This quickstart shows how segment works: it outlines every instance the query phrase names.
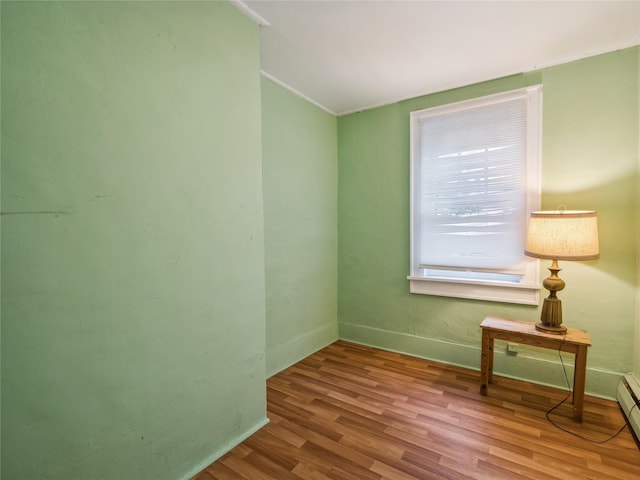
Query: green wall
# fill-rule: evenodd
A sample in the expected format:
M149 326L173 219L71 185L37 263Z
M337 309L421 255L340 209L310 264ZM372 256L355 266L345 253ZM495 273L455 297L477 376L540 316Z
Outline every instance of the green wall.
M478 369L481 320L488 315L534 321L539 317L539 307L409 294L407 276L409 272L409 115L411 111L535 84L543 83L543 123L542 208L551 209L562 203L570 209L596 209L599 216L601 259L589 262L560 262L567 285L562 295L565 325L589 330L593 345L589 351L587 389L592 394L613 398L619 375L632 370L634 329L637 297L638 216L638 47L558 66L409 100L383 107L338 118L339 170L339 329L342 338ZM565 385L556 353L523 346L517 357L505 356L503 345L496 348L496 373L557 385ZM546 263L541 263L541 279L548 275Z
M2 2L2 477L10 480L65 479L186 479L265 422L265 304L259 56L259 28L227 2Z
M335 117L314 106L269 80L262 78L263 157L263 177L265 224L265 265L266 287L266 359L268 375L276 373L337 339L337 121Z
M634 356L633 373L640 382L640 253L638 253L636 262L638 279L636 293L636 320L635 327L634 350ZM636 215L637 221L636 225L637 231L637 238L640 239L640 153L638 154L637 171L638 184L637 187L639 193L636 197ZM638 119L636 126L637 131L636 134L638 139L640 139L640 95L637 96ZM636 51L636 64L640 70L640 47ZM640 92L640 73L637 79L637 91ZM639 147L639 152L640 152L640 144Z

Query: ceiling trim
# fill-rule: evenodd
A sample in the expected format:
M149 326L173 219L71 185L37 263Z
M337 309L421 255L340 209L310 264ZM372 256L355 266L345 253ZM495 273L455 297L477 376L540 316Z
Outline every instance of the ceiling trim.
M570 63L575 62L602 55L631 48L640 45L635 42L632 42L619 48L611 49L601 49L580 55L568 57L558 60L550 62L532 65L521 70L514 70L510 72L504 72L495 76L484 78L477 78L469 82L454 84L443 89L426 90L421 93L411 94L375 104L372 104L341 112L334 114L337 116L344 116L390 105L414 99L425 96L466 87L482 83L501 79L507 77L532 73Z
M332 115L336 117L340 115L307 96L285 83L273 76L263 70L260 70L261 75L274 83L289 91L299 97L315 106Z
M267 20L245 4L245 2L241 0L229 0L231 4L235 6L239 10L261 27L268 27L271 25Z

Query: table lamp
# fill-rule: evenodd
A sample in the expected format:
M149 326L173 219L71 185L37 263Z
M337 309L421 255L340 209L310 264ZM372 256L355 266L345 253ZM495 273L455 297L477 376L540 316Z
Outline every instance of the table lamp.
M562 325L562 307L561 302L556 293L565 288L565 283L558 275L558 260L587 260L599 258L599 250L597 220L596 211L582 211L559 210L532 212L530 216L524 255L553 261L548 269L552 274L543 281L543 286L550 292L548 297L544 299L540 320L536 325L536 329L545 333L562 334L566 333L566 327Z

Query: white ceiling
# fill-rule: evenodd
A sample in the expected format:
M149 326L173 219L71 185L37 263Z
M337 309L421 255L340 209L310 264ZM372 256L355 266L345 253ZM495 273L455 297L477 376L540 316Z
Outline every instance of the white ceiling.
M360 0L293 0L283 1L261 0L231 1L261 25L261 66L263 74L334 114L349 113L413 97L567 62L640 44L640 0L616 1L502 1Z

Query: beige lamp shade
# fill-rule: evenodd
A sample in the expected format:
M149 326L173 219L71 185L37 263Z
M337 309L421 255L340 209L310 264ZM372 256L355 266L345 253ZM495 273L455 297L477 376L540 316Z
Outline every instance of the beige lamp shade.
M556 260L587 260L599 258L599 250L597 216L595 211L578 211L564 210L562 211L539 211L531 213L525 247L525 254L532 257Z

